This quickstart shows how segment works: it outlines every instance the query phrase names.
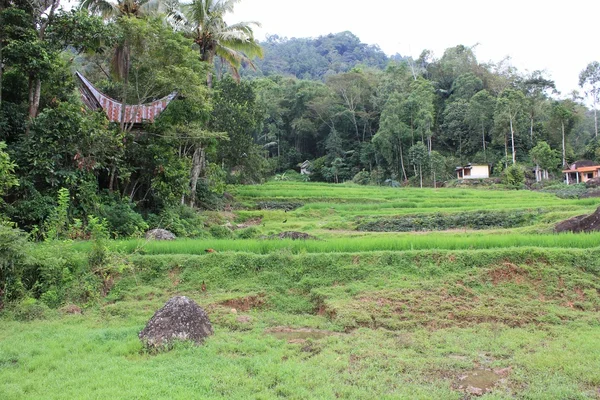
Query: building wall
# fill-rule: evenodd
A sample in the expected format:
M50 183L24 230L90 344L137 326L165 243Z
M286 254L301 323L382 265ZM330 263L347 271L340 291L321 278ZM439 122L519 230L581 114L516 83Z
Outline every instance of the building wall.
M486 165L473 165L471 169L471 173L470 176L466 176L463 178L468 179L474 179L489 178L489 167Z

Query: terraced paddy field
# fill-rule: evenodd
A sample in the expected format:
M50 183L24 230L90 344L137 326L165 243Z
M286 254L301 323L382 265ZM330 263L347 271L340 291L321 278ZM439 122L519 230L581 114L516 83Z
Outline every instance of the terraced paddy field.
M600 234L553 234L555 223L566 218L595 211L598 199L564 200L546 193L455 189L403 189L276 182L260 186L234 188L231 212L206 214L208 222L233 228L226 239L192 239L161 242L138 240L106 242L111 252L102 267L87 266L94 245L82 242L38 246L37 250L56 258L57 277L71 279L65 290L75 304L5 311L0 322L0 399L159 399L332 399L336 398L359 399L595 399L600 398ZM207 310L216 332L200 347L179 343L170 351L156 354L145 351L136 336L149 318L173 295L187 295ZM308 233L316 239L306 240L279 239L278 234L285 231Z

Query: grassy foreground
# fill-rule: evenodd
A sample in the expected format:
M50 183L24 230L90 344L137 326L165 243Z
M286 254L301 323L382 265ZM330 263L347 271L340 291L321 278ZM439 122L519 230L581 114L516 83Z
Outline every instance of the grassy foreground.
M325 192L336 211L327 215L344 222L363 210L368 201L399 202L398 196L420 196L422 192L305 184L304 206L286 213L279 210L238 211L235 217L244 220L259 213L266 226L257 225L265 235L278 229L280 215L297 224L325 240L298 242L274 240L185 240L166 243L131 241L109 243L115 268L111 276L104 275L107 296L80 303L82 315L72 305L31 315L8 309L0 318L0 399L373 399L460 399L478 397L490 399L598 399L600 391L600 235L551 235L546 228L559 215L587 212L596 204L574 200L561 200L530 192L497 192L442 190L424 194L472 199L502 196L524 210L532 200L542 202L548 211L526 229L495 229L486 231L409 234L356 232L349 229L335 233L317 226L332 221L306 216ZM199 348L183 343L166 353L148 354L136 337L149 318L171 295L188 295L207 310L216 332ZM260 187L238 188L241 201L271 196L272 184ZM55 250L64 256L87 254L90 244L76 243ZM303 186L295 185L282 202L298 198ZM354 197L359 208L348 207ZM205 255L207 246L218 252ZM386 215L401 215L389 208ZM524 194L520 206L517 193Z

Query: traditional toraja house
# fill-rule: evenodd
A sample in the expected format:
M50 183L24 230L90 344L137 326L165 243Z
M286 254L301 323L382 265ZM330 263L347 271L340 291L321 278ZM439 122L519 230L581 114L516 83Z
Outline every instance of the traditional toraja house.
M80 91L84 104L92 110L102 109L111 122L121 123L121 116L123 116L124 123L130 126L140 126L146 122L152 123L166 108L171 101L178 95L175 92L165 97L150 103L137 105L125 105L125 110L123 114L122 103L107 96L94 87L81 73L77 72L75 74L79 81Z
M581 160L569 165L568 169L561 171L565 176L565 182L568 184L586 182L591 179L596 178L600 176L600 166L598 163L588 160Z
M467 164L466 166L456 167L457 179L480 179L489 178L490 173L490 169L489 165L485 164L481 165L477 165Z

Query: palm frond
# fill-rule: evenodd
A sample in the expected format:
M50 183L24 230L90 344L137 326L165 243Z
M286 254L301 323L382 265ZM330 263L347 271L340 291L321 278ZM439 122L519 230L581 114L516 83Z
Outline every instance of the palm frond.
M113 18L118 14L119 10L116 3L108 0L82 0L79 5L79 9L83 10L87 10L91 13L95 15L99 15L106 19Z

